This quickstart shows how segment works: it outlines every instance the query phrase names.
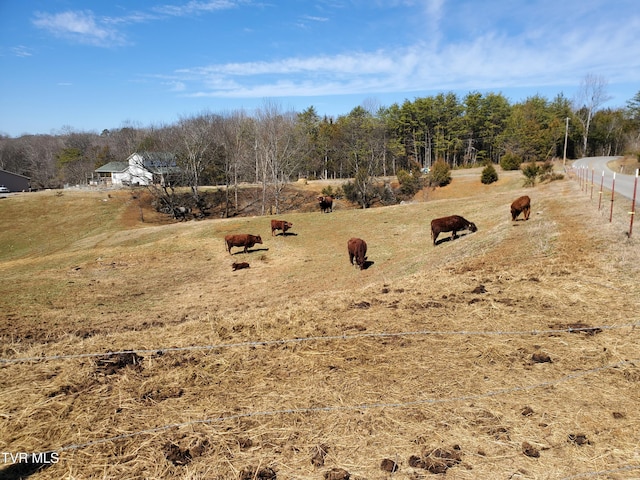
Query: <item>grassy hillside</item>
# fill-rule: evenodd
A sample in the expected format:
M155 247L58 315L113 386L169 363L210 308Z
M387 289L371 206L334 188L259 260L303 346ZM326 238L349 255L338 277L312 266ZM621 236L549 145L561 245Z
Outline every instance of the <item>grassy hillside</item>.
M4 452L59 450L61 460L33 478L258 478L299 479L346 478L341 469L353 479L431 478L431 471L447 470L447 478L564 478L610 470L609 478L626 478L638 469L640 356L637 333L639 249L637 239L625 237L624 205L612 225L569 179L523 190L520 176L503 172L497 185L480 185L478 173L460 172L446 189L422 192L414 203L366 210L351 209L340 203L332 214L290 212L277 217L293 222L292 235L271 237L268 216L169 223L150 217L128 193L42 193L14 197L0 201L0 215L13 226L0 233L0 306L8 321L2 333L0 387L0 449ZM479 231L433 247L428 226L432 218L457 213L476 223ZM229 233L260 234L264 242L249 253L227 254L222 237ZM353 235L367 240L371 267L361 272L349 265L346 244ZM532 196L533 211L530 221L511 222L508 204L522 193ZM231 271L233 261L249 261L250 269ZM87 356L131 350L135 355ZM5 361L45 356L41 361ZM323 188L311 182L304 189Z

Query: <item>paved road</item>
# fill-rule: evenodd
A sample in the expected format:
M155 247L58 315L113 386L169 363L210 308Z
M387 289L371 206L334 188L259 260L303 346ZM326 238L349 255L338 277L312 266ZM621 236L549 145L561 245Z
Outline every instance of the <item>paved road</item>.
M599 188L600 182L603 182L603 188L611 192L614 171L607 167L607 163L621 157L609 156L604 157L590 157L579 159L573 162L573 169L576 171L581 168L587 169L587 178L590 183L591 179L591 171L593 168L593 180L596 188ZM632 200L635 181L635 175L626 175L619 173L615 173L615 192ZM640 205L640 179L638 179L638 191L636 195L636 205Z

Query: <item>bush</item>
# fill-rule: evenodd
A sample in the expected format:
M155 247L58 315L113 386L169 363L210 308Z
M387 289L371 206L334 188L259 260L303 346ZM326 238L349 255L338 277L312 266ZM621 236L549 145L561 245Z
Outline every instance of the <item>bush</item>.
M448 185L451 181L450 167L446 162L442 160L437 160L432 166L429 176L431 185L442 186Z
M537 162L533 161L522 167L522 171L526 178L524 182L524 186L535 186L535 180L541 169L536 163Z
M402 195L410 196L414 195L423 187L422 180L419 175L419 170L417 175L414 171L414 173L410 173L403 169L402 169L397 172L397 178L400 185L400 191Z
M563 174L553 172L553 164L551 161L547 161L540 167L539 176L539 180L542 182L550 182L556 180L560 180L564 178Z
M359 201L359 198L356 186L353 182L349 180L344 184L343 184L342 188L344 196L348 201L356 203Z
M501 157L500 161L500 165L503 170L518 170L522 163L522 158L514 153L508 152Z
M323 196L334 196L334 194L333 189L331 185L324 187L321 192Z
M498 175L493 165L489 163L485 167L482 171L481 178L481 182L484 184L490 184L496 182L498 179Z

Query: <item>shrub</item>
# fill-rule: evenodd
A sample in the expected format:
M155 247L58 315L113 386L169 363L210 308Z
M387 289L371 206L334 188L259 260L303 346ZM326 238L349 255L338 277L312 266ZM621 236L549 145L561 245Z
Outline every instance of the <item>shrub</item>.
M347 181L342 187L344 195L346 199L352 202L356 202L358 201L358 197L356 187L351 181Z
M491 163L488 163L482 171L481 178L481 182L484 184L490 184L495 182L498 180L498 176L497 172L494 167Z
M553 172L553 164L551 161L547 161L540 167L539 176L539 180L542 182L550 182L556 180L560 180L564 178L563 174Z
M321 192L323 196L334 196L334 194L333 189L331 185L324 187Z
M537 162L533 161L522 167L522 171L525 177L524 186L535 186L535 180L541 169L536 163Z
M402 195L411 196L416 194L422 187L422 179L421 179L418 171L416 175L415 171L411 173L403 169L402 169L397 172L397 178L400 185L400 191Z
M399 203L399 201L397 197L398 191L393 189L391 185L391 181L389 179L385 179L382 184L377 185L374 190L378 192L379 200L382 205L393 205Z
M450 183L451 181L450 167L446 162L442 160L437 160L432 166L429 176L431 185L444 186Z
M500 165L503 170L515 170L519 169L522 163L521 157L512 152L508 152L503 155L500 160Z

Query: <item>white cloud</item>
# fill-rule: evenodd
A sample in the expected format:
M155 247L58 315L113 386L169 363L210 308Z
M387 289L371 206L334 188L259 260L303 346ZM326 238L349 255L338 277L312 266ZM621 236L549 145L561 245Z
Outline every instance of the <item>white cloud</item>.
M323 17L307 15L303 15L302 18L304 20L312 21L317 22L327 22L329 19L327 17Z
M13 55L19 57L28 57L32 56L31 49L27 47L22 45L18 45L18 46L13 47L10 49Z
M33 24L37 27L49 31L54 35L84 44L103 47L121 46L127 44L126 35L116 27L153 21L166 17L179 17L195 15L233 8L246 2L243 0L216 0L200 1L192 0L183 5L163 5L154 7L147 11L134 11L118 17L98 17L91 10L75 11L69 11L53 14L40 12L36 12Z
M97 46L108 46L121 45L125 43L125 38L116 30L97 19L91 11L69 11L55 14L36 13L33 22L35 26L47 30L57 36L70 39L82 43Z
M184 82L178 81L169 81L164 83L164 85L166 85L169 87L170 91L177 92L182 92L186 90L186 85Z
M635 36L638 19L622 30L615 25L603 23L596 27L590 25L546 35L534 29L523 32L489 31L477 37L461 38L451 43L420 41L401 49L289 58L265 61L218 64L176 71L175 76L183 80L188 87L183 93L190 96L223 97L242 97L315 96L341 94L367 94L434 90L495 89L529 86L574 86L585 74L594 72L615 80L626 70L626 82L630 79L629 72L637 72L630 76L640 82L640 58L637 54L638 41ZM442 2L435 0L431 3L438 12Z
M238 2L229 0L218 0L200 1L192 0L183 5L165 5L154 7L152 10L158 13L171 16L187 16L195 14L205 13L233 8L237 6Z

